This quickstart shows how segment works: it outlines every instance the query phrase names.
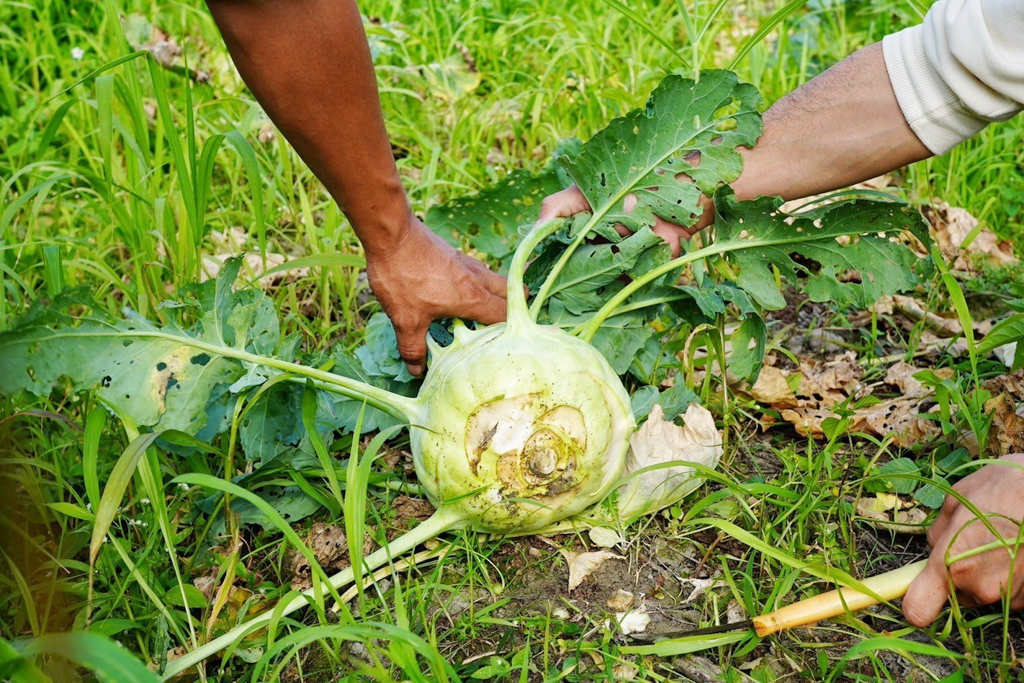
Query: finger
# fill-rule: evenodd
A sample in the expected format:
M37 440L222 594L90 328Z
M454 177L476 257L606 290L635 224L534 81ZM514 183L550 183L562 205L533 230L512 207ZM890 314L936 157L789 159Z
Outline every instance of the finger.
M418 377L423 374L427 354L426 337L429 326L429 319L423 319L410 324L395 323L395 328L398 350L411 375Z
M903 600L902 608L906 619L915 626L924 627L932 623L941 612L948 598L948 576L943 559L945 545L941 550L937 548L932 553L924 570L911 584Z
M507 294L507 278L490 270L485 264L478 260L467 255L460 253L460 258L474 274L478 283L486 289L489 293L502 298L506 298Z
M486 325L502 322L506 319L507 311L507 302L505 298L496 296L481 288L480 296L468 297L464 299L462 309L457 313L451 313L460 317L465 317Z
M538 222L543 222L560 217L567 217L590 209L589 204L583 194L576 185L548 196L541 203L540 212L538 216Z
M623 209L625 214L631 214L635 209L638 202L638 199L636 195L631 193L624 198L623 205Z
M672 257L676 258L682 253L681 239L688 239L691 235L682 227L671 223L660 218L656 218L652 231L660 237L670 248Z
M948 570L958 594L966 606L988 605L1001 600L1010 575L1010 561L1006 553L998 550L991 550L979 555L974 555L953 562ZM964 518L977 519L965 510L954 518L952 524L954 528L961 529L950 542L948 554L952 559L996 540L996 536L979 522L963 526ZM998 532L1003 533L1001 519L991 519Z
M956 497L947 494L939 513L927 531L927 539L931 547L935 547L937 540L943 537L947 532L951 521L955 513L959 508L960 502Z

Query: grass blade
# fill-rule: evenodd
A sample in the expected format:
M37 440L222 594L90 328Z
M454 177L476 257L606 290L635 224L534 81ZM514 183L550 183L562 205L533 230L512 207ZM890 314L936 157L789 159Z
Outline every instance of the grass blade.
M42 654L55 655L68 659L77 665L90 670L102 680L113 681L130 681L134 683L156 683L159 679L127 651L110 640L94 633L86 632L72 632L46 635L35 639L26 644L22 651L27 656Z
M99 550L116 514L122 498L142 456L148 447L159 438L161 432L153 432L137 436L122 453L110 474L95 512L96 517L90 545L90 566L94 567Z

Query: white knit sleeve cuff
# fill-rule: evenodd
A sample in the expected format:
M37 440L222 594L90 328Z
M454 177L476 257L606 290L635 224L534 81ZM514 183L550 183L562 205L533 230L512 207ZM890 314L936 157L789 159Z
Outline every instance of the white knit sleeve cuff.
M883 38L883 55L890 80L899 105L908 124L924 145L936 155L943 154L961 142L981 131L990 122L975 115L966 109L929 61L925 51L923 26L917 25Z

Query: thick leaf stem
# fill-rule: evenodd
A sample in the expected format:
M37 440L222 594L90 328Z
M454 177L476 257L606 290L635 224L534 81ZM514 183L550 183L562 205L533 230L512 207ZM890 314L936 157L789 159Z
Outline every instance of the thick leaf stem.
M531 316L527 303L524 288L524 277L529 259L533 252L544 239L558 231L563 225L564 219L559 218L536 224L517 247L510 265L507 287L507 313L508 325L510 329L518 329L532 324L536 316Z
M530 315L532 320L537 320L542 306L550 295L556 280L571 256L602 217L610 208L612 204L608 204L603 211L594 214L587 222L573 241L564 250L545 279L530 308Z
M162 676L162 680L167 680L191 668L211 656L237 642L247 635L266 626L273 619L283 617L309 604L316 598L313 587L290 599L282 610L270 609L196 649L167 664ZM461 525L465 521L450 509L442 508L417 527L363 559L364 571L370 573L389 562L393 558L401 555L421 544ZM330 583L336 591L354 581L354 573L350 567L330 577Z
M185 336L155 331L140 331L105 333L75 333L79 336L103 336L159 339L186 345L215 356L227 357L246 362L269 367L302 377L312 379L319 388L359 400L365 400L368 405L411 423L416 421L420 414L420 403L415 399L399 395L364 382L326 371L283 360L251 353L240 349L212 344Z
M579 338L589 342L607 319L618 312L619 307L631 296L643 287L665 274L689 264L711 256L751 249L783 245L787 246L823 240L822 236L811 231L798 237L791 235L776 239L745 239L738 241L731 240L713 244L693 252L684 254L655 268L629 283L598 310L587 323L574 332Z

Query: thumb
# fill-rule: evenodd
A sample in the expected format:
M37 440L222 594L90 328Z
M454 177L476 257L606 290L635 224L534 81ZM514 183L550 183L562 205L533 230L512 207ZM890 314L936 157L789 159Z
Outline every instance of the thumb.
M410 374L417 377L422 376L427 354L426 339L429 323L429 319L425 322L419 321L413 325L395 325L395 330L398 350Z
M905 618L915 626L924 627L932 623L939 615L949 596L949 578L944 559L946 543L940 543L933 551L924 570L911 584L903 600L902 606Z

